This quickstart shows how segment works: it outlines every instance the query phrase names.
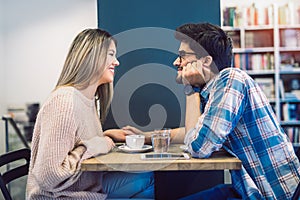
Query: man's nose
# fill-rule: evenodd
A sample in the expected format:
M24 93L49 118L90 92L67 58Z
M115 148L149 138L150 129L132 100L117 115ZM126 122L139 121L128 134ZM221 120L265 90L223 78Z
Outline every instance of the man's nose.
M174 66L180 66L181 62L180 64L180 60L178 56L173 63Z

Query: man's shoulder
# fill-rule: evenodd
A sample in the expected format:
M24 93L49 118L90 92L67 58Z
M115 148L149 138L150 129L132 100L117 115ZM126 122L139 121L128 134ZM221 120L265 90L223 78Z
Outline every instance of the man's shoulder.
M228 67L223 69L220 71L220 74L224 74L237 73L243 74L246 73L246 72L238 68L232 67Z
M222 78L239 79L247 79L249 76L246 72L238 68L228 67L229 68L224 68L224 69L220 71L219 76Z

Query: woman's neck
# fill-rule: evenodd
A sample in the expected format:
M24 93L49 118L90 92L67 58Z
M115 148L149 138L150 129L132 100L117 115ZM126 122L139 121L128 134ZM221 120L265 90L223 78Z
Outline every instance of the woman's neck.
M87 88L83 89L79 89L80 92L89 99L92 99L90 100L94 99L97 87L99 87L95 84L91 85L90 84Z

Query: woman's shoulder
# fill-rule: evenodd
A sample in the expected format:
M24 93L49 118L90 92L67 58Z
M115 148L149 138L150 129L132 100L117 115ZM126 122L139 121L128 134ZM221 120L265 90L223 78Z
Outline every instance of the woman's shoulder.
M63 87L58 87L54 89L51 93L51 96L63 96L63 95L67 96L74 95L76 89L74 87L68 86L61 86Z
M59 87L61 88L57 88L52 91L46 100L43 105L43 107L55 107L70 106L73 104L74 98L74 89L71 87Z
M61 117L67 116L73 116L74 114L74 103L72 95L72 89L70 88L66 89L62 89L58 88L58 89L52 91L46 100L43 104L39 112L38 117L38 118L47 119L51 118L52 119L61 119ZM68 118L71 119L70 117Z
M62 87L56 88L56 89L52 91L50 95L44 104L44 106L53 107L59 107L67 109L76 109L74 110L80 109L89 108L94 106L94 101L92 100L87 99L80 91L73 87L69 86L64 86Z
M70 100L73 100L75 95L75 88L71 87L59 87L52 91L49 97L49 100L51 100L70 102Z

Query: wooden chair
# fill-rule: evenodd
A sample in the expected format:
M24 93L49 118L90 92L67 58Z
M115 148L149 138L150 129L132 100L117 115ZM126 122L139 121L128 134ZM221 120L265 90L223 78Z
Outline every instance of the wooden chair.
M14 180L28 174L29 165L31 149L26 148L18 150L9 152L4 154L0 156L0 167L4 166L8 166L6 171L4 173L0 173L0 187L5 200L12 200L12 199L8 186L9 183ZM15 161L25 160L26 162L14 168L10 169L10 168L12 166L8 165Z

